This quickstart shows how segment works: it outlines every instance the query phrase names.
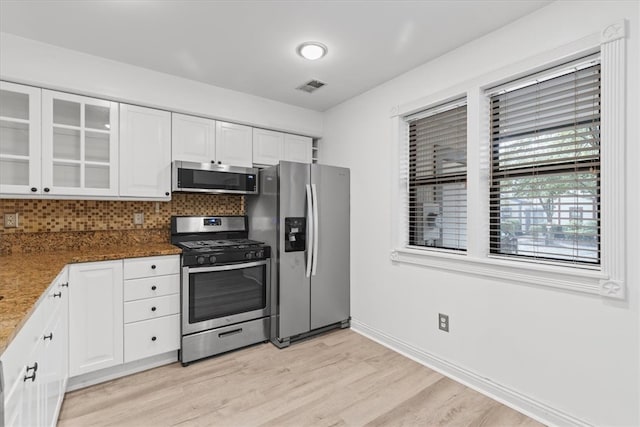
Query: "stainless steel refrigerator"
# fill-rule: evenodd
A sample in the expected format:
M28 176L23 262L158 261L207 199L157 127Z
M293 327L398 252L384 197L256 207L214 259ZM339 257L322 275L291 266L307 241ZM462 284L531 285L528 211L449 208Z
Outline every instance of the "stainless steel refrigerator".
M272 249L272 274L271 341L279 347L286 347L293 341L336 327L349 327L350 318L350 169L316 164L306 164L282 161L277 165L260 171L259 184L260 196L247 196L245 200L249 222L249 238L266 242Z

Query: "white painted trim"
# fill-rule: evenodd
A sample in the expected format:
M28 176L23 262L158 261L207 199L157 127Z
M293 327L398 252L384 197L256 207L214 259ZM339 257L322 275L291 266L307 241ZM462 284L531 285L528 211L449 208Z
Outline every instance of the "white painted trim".
M85 374L70 378L67 383L66 392L74 391L80 389L108 381L137 373L157 367L177 362L178 358L178 351L172 351L147 358Z
M454 380L505 405L549 426L579 426L584 427L593 425L586 422L536 400L517 391L484 377L479 374L438 357L401 340L393 337L377 329L352 318L351 323L351 329L360 334L390 349Z
M391 149L392 179L391 262L408 263L531 285L557 288L618 299L626 299L625 268L626 235L624 190L625 180L625 167L620 165L625 157L625 108L626 104L625 53L626 21L619 21L594 34L469 80L420 99L392 107L390 113L392 122ZM403 151L406 147L406 116L458 98L466 93L468 110L467 171L468 195L467 212L488 212L489 158L490 141L487 123L488 99L485 90L592 53L600 49L603 74L602 89L603 110L602 117L602 140L616 142L603 145L602 150L602 196L602 254L601 265L597 267L578 265L572 267L558 263L529 260L514 260L489 254L489 215L469 215L467 222L467 251L460 253L431 249L416 250L407 246L406 231L408 227L404 206L406 194L403 160Z
M489 257L474 257L459 253L438 252L415 249L399 248L392 251L390 257L392 261L417 265L479 276L504 281L556 288L591 294L600 295L600 282L609 280L607 276L596 270L590 270L537 263L530 261L520 261Z
M601 140L608 142L601 145L601 206L602 213L601 230L602 268L610 277L600 283L600 295L607 297L621 299L626 299L625 271L626 251L625 185L626 167L626 105L627 101L626 62L626 21L619 21L605 28L602 32L601 61Z

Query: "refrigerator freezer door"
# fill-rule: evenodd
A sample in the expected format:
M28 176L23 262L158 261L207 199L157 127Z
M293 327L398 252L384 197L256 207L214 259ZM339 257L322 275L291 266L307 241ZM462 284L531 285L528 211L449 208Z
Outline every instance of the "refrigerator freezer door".
M306 252L284 252L286 235L284 222L286 217L305 217L307 213L306 185L310 185L310 170L308 164L288 162L281 162L279 166L279 219L280 223L279 248L279 273L277 326L276 330L277 338L286 338L310 331L310 279L305 276ZM308 219L306 225L306 232L308 237L311 232ZM305 241L309 242L309 237Z
M314 184L317 213L316 217L318 232L315 237L318 243L318 251L314 254L316 266L315 273L311 277L311 330L346 320L350 317L350 175L349 169L336 167L312 164L311 169L311 183Z

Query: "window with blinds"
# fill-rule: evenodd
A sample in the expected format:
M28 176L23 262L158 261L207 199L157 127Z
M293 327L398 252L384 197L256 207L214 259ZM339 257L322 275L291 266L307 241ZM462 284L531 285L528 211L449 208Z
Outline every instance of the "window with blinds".
M408 207L408 242L410 246L442 248L456 250L466 250L467 191L466 187L467 173L467 112L466 101L462 100L447 105L425 111L407 118L409 133Z
M490 201L490 253L511 256L583 264L600 264L600 66L597 59L590 58L579 63L549 70L525 81L516 82L505 89L490 91L491 134L492 150Z

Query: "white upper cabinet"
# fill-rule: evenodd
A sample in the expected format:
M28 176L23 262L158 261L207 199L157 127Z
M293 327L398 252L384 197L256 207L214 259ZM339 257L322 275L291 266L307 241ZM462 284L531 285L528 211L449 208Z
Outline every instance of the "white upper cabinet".
M37 88L4 82L0 82L0 194L39 194L42 190L41 183L41 89Z
M312 138L297 135L285 134L284 137L283 156L282 160L305 163L312 163Z
M281 160L305 163L312 163L312 138L261 129L253 128L253 163L256 165L276 165Z
M169 200L171 195L171 112L124 104L120 104L120 196L140 198L149 198L157 200Z
M279 132L255 128L253 130L253 163L256 165L276 165L283 157L284 134Z
M217 163L228 165L246 167L252 167L253 163L252 156L253 151L252 142L252 128L247 126L217 121L216 124L216 159Z
M216 131L216 123L214 120L191 116L173 113L172 116L172 160L188 161L202 163L216 162L216 145L215 141Z
M89 196L118 196L118 104L114 102L46 90L42 90L42 193L50 195Z

